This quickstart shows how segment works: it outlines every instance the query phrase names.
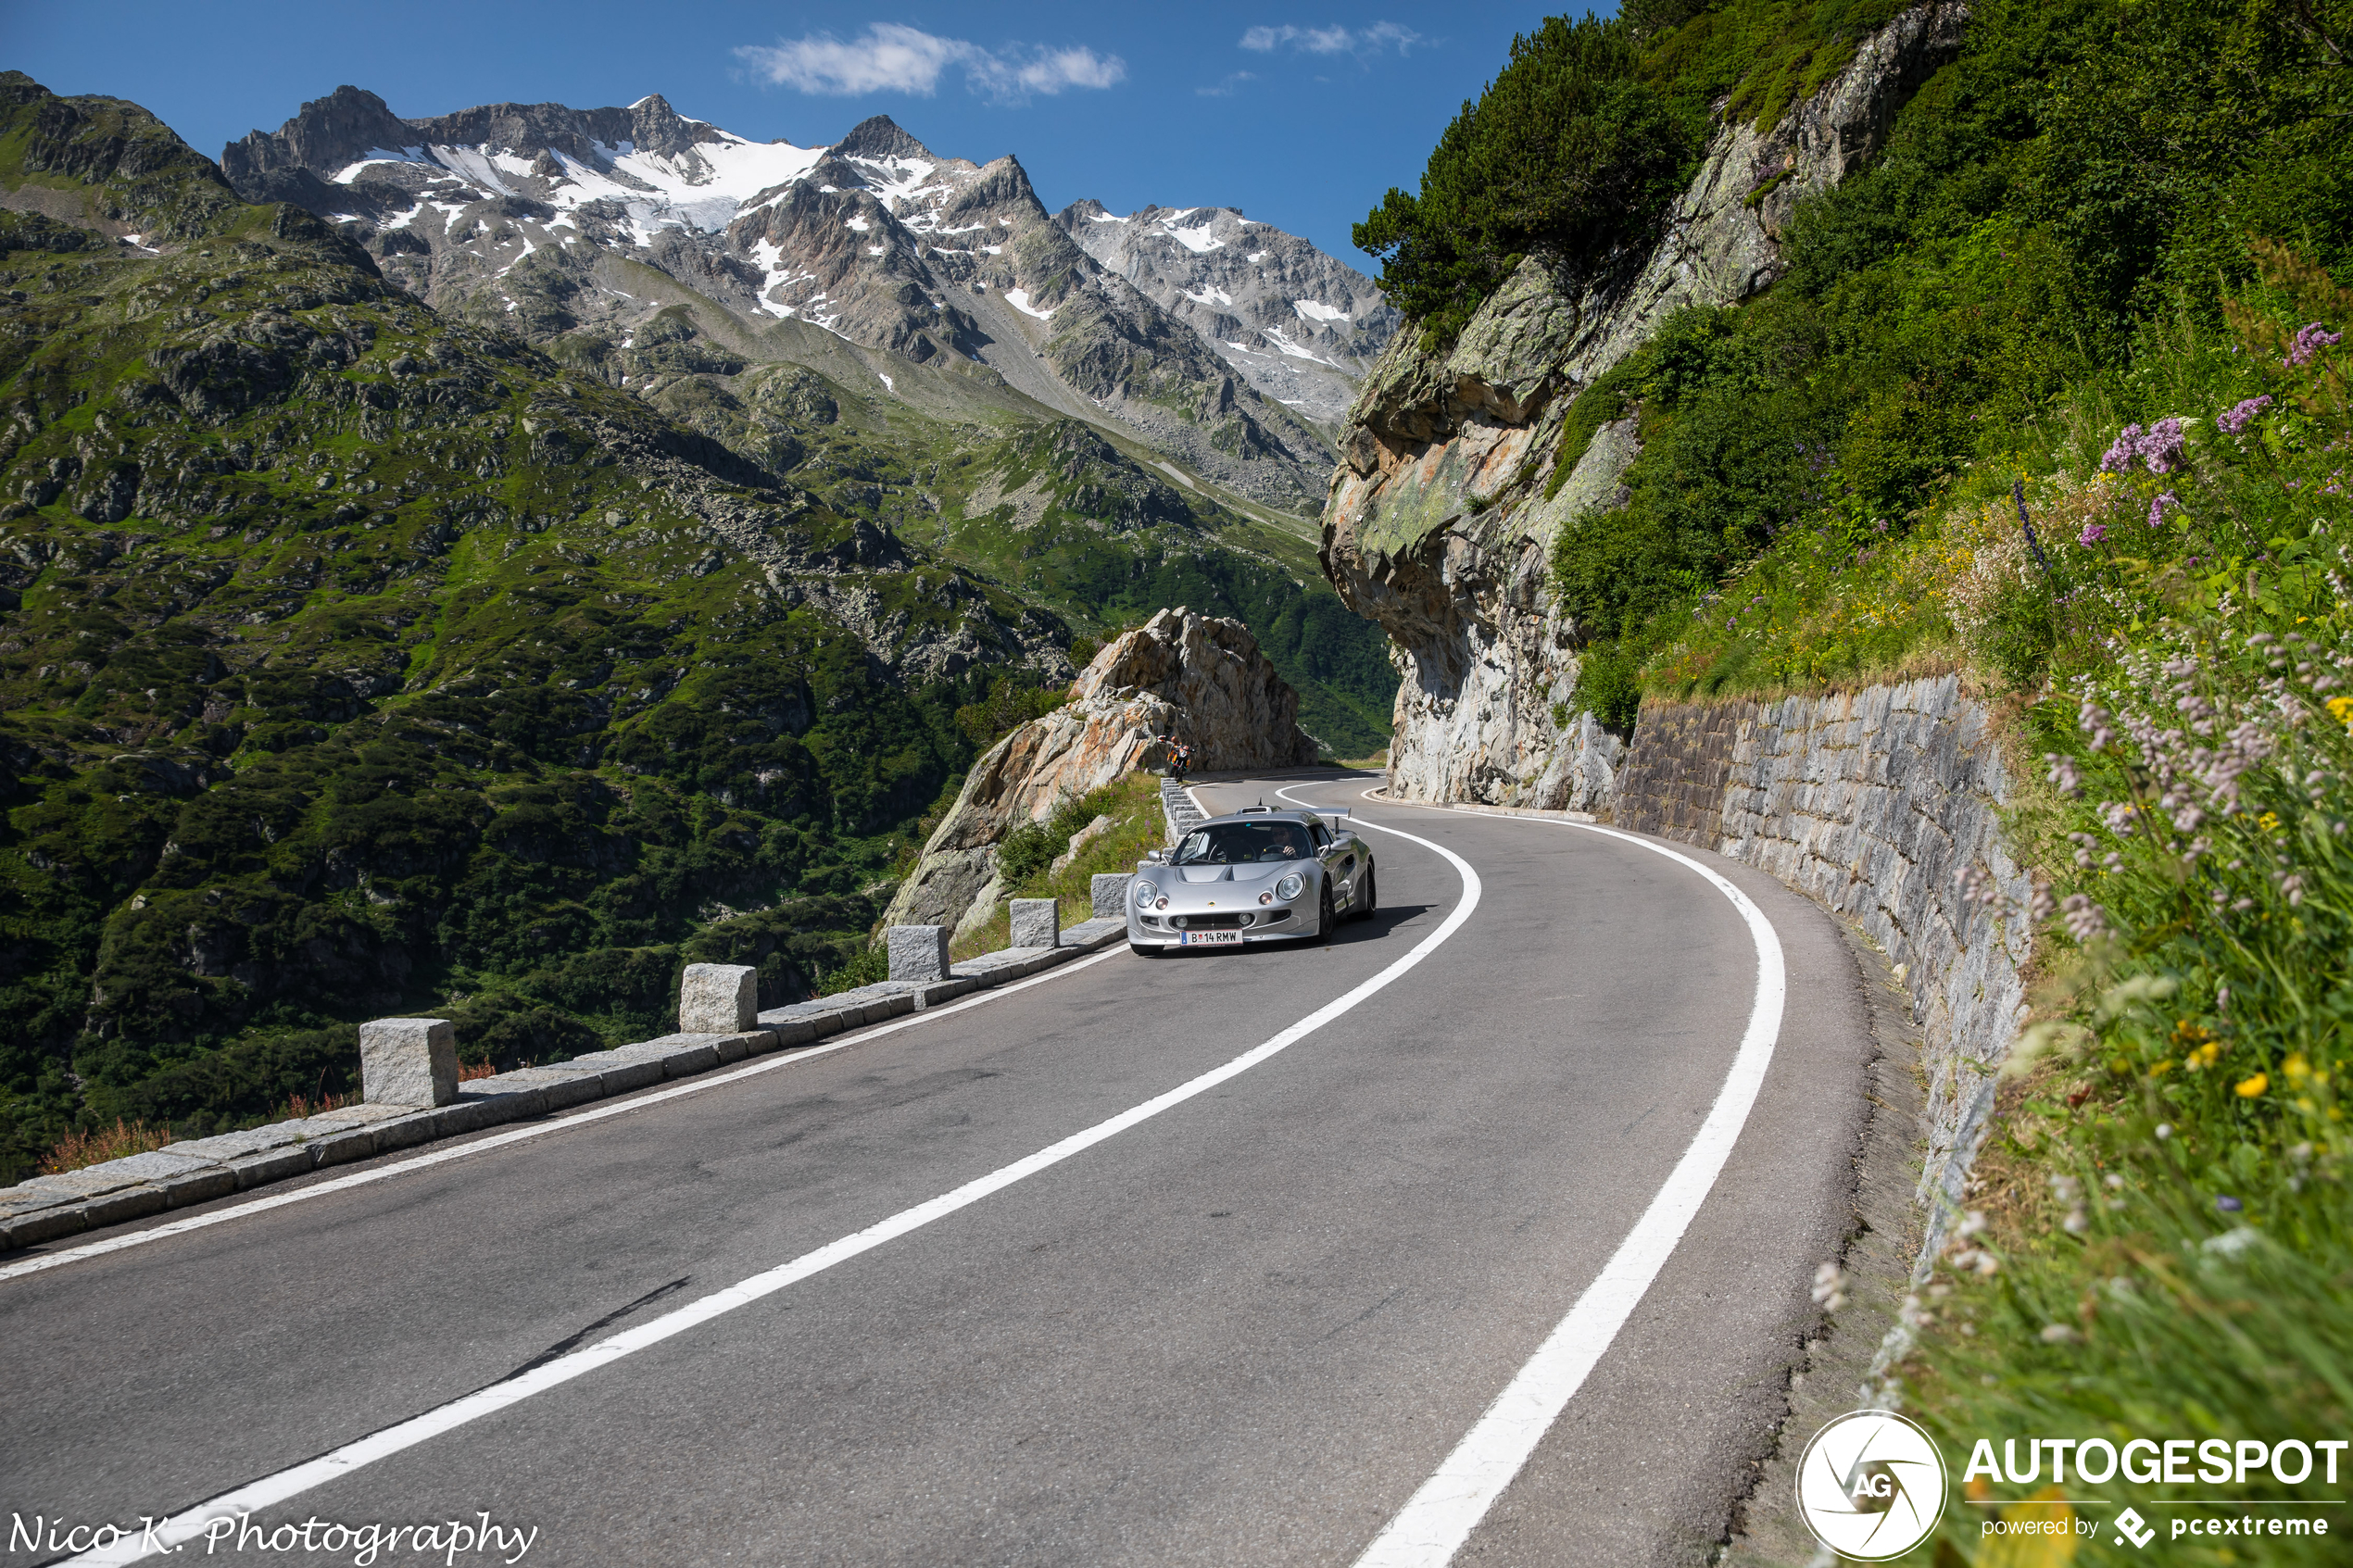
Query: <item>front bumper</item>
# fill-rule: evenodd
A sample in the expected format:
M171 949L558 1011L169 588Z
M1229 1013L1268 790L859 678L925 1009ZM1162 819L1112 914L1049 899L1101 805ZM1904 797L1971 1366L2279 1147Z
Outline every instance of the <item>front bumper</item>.
M1305 920L1296 906L1279 906L1235 913L1227 911L1138 910L1130 907L1127 917L1127 939L1136 946L1186 947L1232 947L1312 935L1312 921ZM1215 938L1207 942L1188 940L1197 933Z

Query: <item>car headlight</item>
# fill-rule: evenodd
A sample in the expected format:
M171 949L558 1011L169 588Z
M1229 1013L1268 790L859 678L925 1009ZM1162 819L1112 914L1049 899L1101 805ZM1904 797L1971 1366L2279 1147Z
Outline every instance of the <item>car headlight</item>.
M1140 907L1149 907L1159 895L1155 884L1149 881L1140 880L1136 884L1135 901Z
M1301 873L1294 872L1283 877L1277 885L1276 892L1280 898L1287 900L1297 898L1303 891L1304 880Z

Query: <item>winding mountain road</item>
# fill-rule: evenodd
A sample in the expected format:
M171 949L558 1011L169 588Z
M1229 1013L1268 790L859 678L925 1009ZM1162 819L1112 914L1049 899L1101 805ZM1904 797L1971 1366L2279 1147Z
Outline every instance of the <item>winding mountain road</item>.
M354 1562L321 1525L439 1524L431 1549L379 1553L384 1562L511 1561L516 1551L462 1548L448 1521L531 1530L530 1564L1635 1564L1704 1562L1768 1439L1812 1311L1807 1286L1847 1229L1870 1045L1856 959L1823 912L1747 867L1599 829L1370 802L1355 777L1201 786L1212 810L1275 796L1354 809L1376 849L1384 909L1321 944L1142 959L1122 948L629 1113L0 1282L0 1521L130 1527L104 1562L138 1558L141 1522L239 1496L246 1534L182 1545L179 1562ZM11 1543L0 1564L70 1558Z

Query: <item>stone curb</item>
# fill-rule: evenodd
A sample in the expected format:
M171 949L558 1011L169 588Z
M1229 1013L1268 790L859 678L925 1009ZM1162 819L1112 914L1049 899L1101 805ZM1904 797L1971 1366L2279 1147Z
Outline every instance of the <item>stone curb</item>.
M456 1103L432 1108L359 1104L313 1116L186 1142L0 1189L0 1253L21 1248L145 1215L210 1200L325 1167L545 1114L876 1023L1031 975L1126 939L1125 918L1092 919L1063 932L1060 947L1004 948L956 965L948 980L887 982L762 1012L756 1031L730 1034L674 1034L542 1067L533 1067L461 1083Z
M1189 829L1209 819L1175 779L1164 777L1161 787L1162 806L1171 846L1178 843Z

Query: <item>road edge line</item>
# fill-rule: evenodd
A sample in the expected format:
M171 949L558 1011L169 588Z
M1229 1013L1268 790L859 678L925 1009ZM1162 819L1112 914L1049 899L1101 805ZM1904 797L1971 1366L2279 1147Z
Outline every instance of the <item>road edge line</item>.
M1038 974L931 1008L808 1048L790 1048L733 1071L708 1074L648 1093L612 1099L593 1108L514 1128L472 1142L454 1143L385 1165L350 1173L308 1185L50 1253L38 1254L0 1266L0 1283L175 1236L308 1199L351 1189L422 1169L621 1115L807 1061L1008 996L1119 956L1115 946Z
M1454 1448L1354 1562L1353 1568L1445 1568L1522 1468L1624 1326L1704 1205L1740 1136L1774 1054L1786 1001L1786 960L1776 931L1755 901L1721 873L1681 852L1631 834L1596 824L1545 819L1506 818L1618 839L1683 864L1717 887L1743 917L1757 954L1757 988L1750 1018L1730 1069L1705 1120L1657 1193L1593 1281Z

